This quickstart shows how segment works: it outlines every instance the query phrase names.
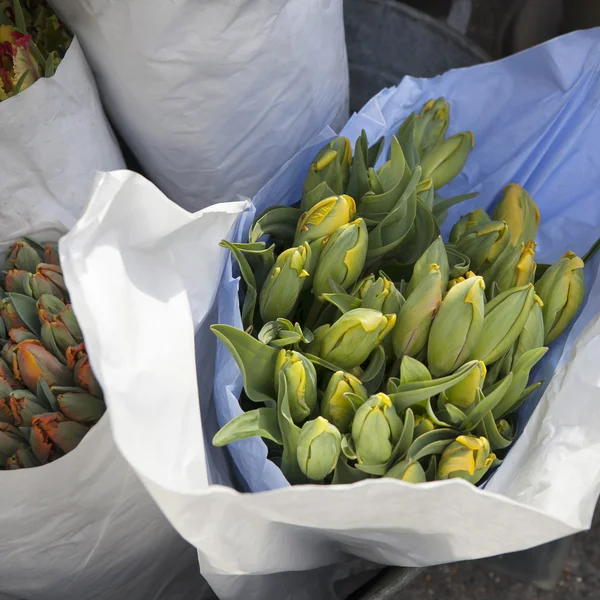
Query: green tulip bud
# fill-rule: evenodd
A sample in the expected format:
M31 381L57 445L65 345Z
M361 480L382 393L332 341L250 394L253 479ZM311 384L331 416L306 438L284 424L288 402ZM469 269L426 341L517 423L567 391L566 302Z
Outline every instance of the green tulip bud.
M31 426L31 419L36 415L49 412L49 408L43 405L34 394L26 390L14 390L11 394L9 403L13 418L13 423L20 428L22 426L27 427Z
M361 307L377 310L385 314L398 314L404 302L404 298L392 281L385 277L381 277L373 281L361 296L361 290L364 290L364 286L359 291L358 295L362 300Z
M473 404L477 396L477 390L483 388L483 384L486 377L487 371L484 363L480 361L477 365L477 368L473 369L466 377L442 393L443 397L445 403L449 403L455 406L464 412L468 410Z
M90 429L76 422L67 420L65 416L60 413L48 413L32 417L31 438L31 447L37 459L43 464L54 461L74 449L78 445Z
M287 350L281 350L278 355L274 372L275 392L279 392L279 374L283 372L286 379L290 411L294 423L298 424L307 419L317 406L317 377L315 368L308 358L299 352Z
M42 294L51 294L63 300L68 299L68 293L60 266L49 264L41 263L37 265L35 274L31 278L29 283L34 298L38 299Z
M57 385L68 386L73 385L73 373L65 366L38 341L34 340L26 340L14 346L13 371L16 378L24 383L29 389L35 393L40 378L44 379L49 386Z
M376 276L372 273L359 280L356 284L355 284L351 292L353 296L358 298L362 301L365 295L376 280Z
M321 401L321 412L323 416L336 427L343 434L348 433L352 421L355 415L357 409L356 402L344 395L348 393L360 397L363 402L367 400L368 396L367 392L359 379L350 374L343 371L337 371L330 379Z
M321 481L335 469L341 450L341 435L337 428L321 416L304 424L299 435L297 450L297 459L301 470L308 479L315 481Z
M33 293L30 282L32 274L27 271L14 269L7 272L5 279L5 284L4 286L7 293L18 293L32 297Z
M16 453L19 449L28 447L28 441L18 428L8 423L0 422L0 463L4 463L7 459Z
M508 225L510 233L510 241L514 246L518 246L522 243L526 243L534 240L539 225L540 217L539 211L537 206L529 194L519 184L510 184L504 190L502 198L495 208L493 215L493 219L506 222Z
M419 283L403 305L399 313L395 328L392 333L393 347L395 355L400 358L406 355L413 357L417 355L425 348L433 318L440 305L442 299L440 267L436 264L432 264L426 277Z
M536 267L536 263L534 259L536 243L532 241L528 241L523 247L520 257L515 269L515 275L513 283L513 287L519 287L534 282Z
M294 241L294 246L299 246L306 242L312 242L324 237L330 236L340 227L350 222L356 213L356 205L354 201L350 196L344 195L328 197L319 202L309 210L302 215L298 223L296 234Z
M377 465L384 464L390 459L393 448L401 434L403 425L393 406L391 399L386 394L380 393L373 396L358 409L352 425L352 438L355 445L358 463L368 465Z
M8 269L13 269L26 271L30 273L35 273L37 265L42 263L42 259L35 249L25 241L18 241L10 248L7 260L7 265Z
M46 244L44 248L44 258L43 262L50 264L56 265L60 266L60 262L58 248L57 244Z
M457 244L460 239L462 239L470 229L476 226L485 224L490 222L491 220L485 210L480 208L463 216L456 222L451 231L449 239L451 244Z
M578 311L583 301L585 289L584 284L584 261L572 252L567 252L560 260L547 269L543 275L535 284L536 291L543 303L544 335L544 344L548 345L558 338L568 327Z
M319 332L315 331L315 341L319 344L314 348L319 350L320 357L346 370L350 370L362 364L393 328L396 322L396 314L385 315L377 310L359 308L348 311L329 327Z
M368 247L368 231L364 220L359 218L352 222L339 227L328 240L322 250L316 268L313 284L313 292L318 296L333 291L330 287L329 277L337 284L345 289L355 283L363 269L365 263Z
M520 334L515 344L512 359L512 366L517 365L522 355L526 352L544 346L544 334L543 303L538 295L534 295L534 301L531 310Z
M418 484L419 483L423 483L427 481L427 477L425 471L419 462L413 462L407 467L402 476L401 480L406 482Z
M474 146L474 138L472 132L465 132L454 135L448 138L439 144L426 154L421 163L422 171L422 179L427 179L431 178L435 189L438 190L451 181L458 175L463 168L470 153Z
M14 328L26 328L25 323L21 320L11 299L8 296L0 300L0 315L5 325L6 330L9 331Z
M443 97L436 100L429 100L423 107L420 113L415 118L414 142L419 153L422 157L437 146L444 140L449 124L449 105Z
M33 452L30 448L20 448L10 457L6 460L5 465L6 470L13 470L40 466L40 462L35 456Z
M507 224L503 222L491 221L486 223L472 227L467 232L458 242L456 246L457 250L468 256L471 262L469 267L476 272L483 271L492 265L500 256L509 242L509 230Z
M309 244L306 243L296 248L290 248L282 252L277 258L267 277L260 294L259 303L261 317L264 322L274 321L278 318L286 318L295 310L306 279L309 275L305 268L310 260L311 250Z
M486 305L483 328L478 341L471 353L471 359L483 361L487 365L491 364L503 357L519 336L532 308L534 296L534 288L532 283L518 288L514 288L501 293Z
M86 392L82 389L78 391L76 388L53 388L52 390L57 396L58 405L62 413L70 419L85 424L94 424L101 418L106 409L105 405L102 399Z
M330 191L330 195L341 194L345 191L349 178L350 167L352 162L352 148L349 140L344 137L337 137L318 152L309 169L304 182L302 197L301 208L306 211L313 207L321 198L317 196L315 201L315 189L320 186Z
M416 415L414 425L414 440L423 434L434 430L435 426L433 422L428 417L421 415Z
M427 358L430 372L436 377L444 376L453 372L467 361L480 336L484 324L485 286L482 277L472 277L452 287L441 303L433 321L429 335Z
M446 447L442 454L438 467L437 478L442 480L459 477L475 484L482 478L492 465L496 457L491 451L489 441L484 437L476 437L468 435L462 435Z
M407 298L411 294L420 282L426 277L430 270L431 264L437 264L440 269L442 295L447 289L449 278L449 263L446 248L442 240L441 236L438 236L416 262L413 269L413 273L407 288Z

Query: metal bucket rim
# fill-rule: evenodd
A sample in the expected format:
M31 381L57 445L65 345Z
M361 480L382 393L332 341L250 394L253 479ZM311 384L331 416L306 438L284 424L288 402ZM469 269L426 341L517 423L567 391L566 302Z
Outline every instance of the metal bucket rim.
M415 21L421 22L437 30L443 35L452 39L457 45L470 52L483 62L490 62L492 59L480 46L453 29L444 22L437 19L417 9L396 0L363 0L363 2L378 5L385 6L392 10L402 13Z

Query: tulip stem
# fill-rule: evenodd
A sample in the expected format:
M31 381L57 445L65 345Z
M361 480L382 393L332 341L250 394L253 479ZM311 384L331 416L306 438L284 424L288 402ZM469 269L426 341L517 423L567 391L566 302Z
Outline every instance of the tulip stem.
M312 331L319 317L323 304L322 302L315 298L310 309L305 322L305 327Z
M598 238L588 251L583 257L582 259L584 263L587 263L594 255L600 248L600 238Z

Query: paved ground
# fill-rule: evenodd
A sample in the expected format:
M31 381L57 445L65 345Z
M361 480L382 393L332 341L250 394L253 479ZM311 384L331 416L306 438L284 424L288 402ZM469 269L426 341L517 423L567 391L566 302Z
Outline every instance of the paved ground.
M544 591L505 575L493 572L486 564L474 563L464 563L433 568L424 576L398 597L398 600L559 600L596 600L600 598L600 510L597 510L594 525L591 531L575 536L569 555L556 588L551 591Z

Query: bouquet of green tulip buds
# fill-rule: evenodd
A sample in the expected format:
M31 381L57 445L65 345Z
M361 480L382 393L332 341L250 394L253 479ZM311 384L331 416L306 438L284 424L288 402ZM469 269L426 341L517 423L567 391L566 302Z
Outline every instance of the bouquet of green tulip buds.
M60 22L45 0L0 0L0 101L13 97L30 86L41 77L51 77L70 45L72 37Z
M105 411L101 389L92 372L85 349L84 339L71 306L59 262L57 247L52 244L40 245L28 238L14 243L9 251L3 284L0 294L0 469L16 469L38 466L53 461L74 449Z
M459 174L473 146L473 134L463 133L447 138L449 107L442 99L426 103L419 115L411 115L391 140L390 159L376 170L375 166L383 141L370 146L363 131L352 156L349 140L337 137L318 153L308 171L299 207L272 207L255 221L244 244L221 243L236 257L245 286L242 308L243 331L227 325L213 325L213 331L234 357L244 377L243 413L217 432L212 443L219 446L257 435L265 438L271 456L291 484L312 482L349 483L372 477L391 477L414 483L460 477L476 484L501 459L517 433L517 409L543 382L529 382L531 370L575 317L584 296L583 260L569 252L554 265L536 269L535 242L540 216L534 201L520 185L509 185L491 217L480 209L463 216L453 227L448 244L443 242L438 229L449 207L471 196L442 199L436 191Z

